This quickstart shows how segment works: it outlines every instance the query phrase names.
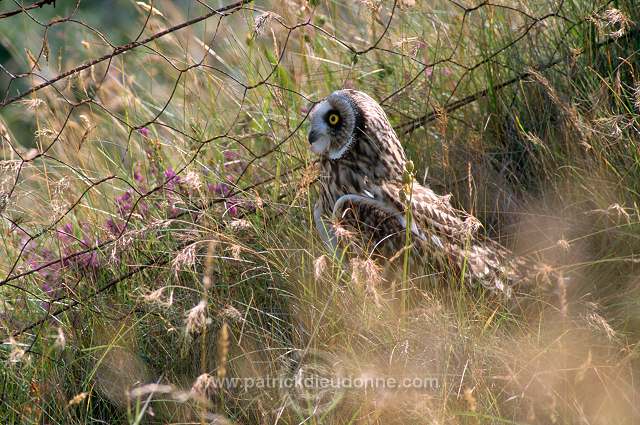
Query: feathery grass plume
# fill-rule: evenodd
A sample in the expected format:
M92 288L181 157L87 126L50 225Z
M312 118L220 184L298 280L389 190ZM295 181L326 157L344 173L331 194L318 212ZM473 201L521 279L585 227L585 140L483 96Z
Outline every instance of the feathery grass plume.
M196 260L196 244L194 243L189 245L180 251L175 257L172 262L172 266L174 271L175 276L177 277L179 272L185 267L194 267Z
M225 319L227 319L233 322L244 322L245 320L244 316L243 316L242 312L232 305L227 303L220 312L220 316Z
M60 350L64 350L64 349L66 345L66 338L64 333L62 327L58 326L57 328L57 332L54 344L55 347Z
M323 254L315 259L314 262L314 277L316 281L319 281L322 276L327 268L328 266L328 260L327 256Z
M564 252L568 252L569 251L571 246L570 242L563 238L564 239L559 239L556 244L557 244L557 246L561 248Z
M203 185L202 180L199 174L193 171L189 171L184 177L182 181L187 189L191 193L199 191Z
M464 396L464 399L467 404L467 408L469 411L476 412L477 410L477 401L473 393L474 389L474 388L465 387L463 392Z
M607 208L607 212L609 212L618 217L616 218L624 218L624 220L628 223L626 224L631 224L631 219L630 214L626 211L627 210L618 203L614 203Z
M272 12L268 11L259 15L255 18L253 27L253 32L251 36L252 39L255 39L263 35L269 25L270 21L279 16Z
M216 378L207 373L203 373L197 377L191 388L191 393L206 399L212 397L213 393L217 388Z
M586 319L587 325L595 330L599 334L604 334L609 342L616 342L618 338L618 334L615 330L604 317L597 312L597 306L589 306L590 312L587 314Z
M238 232L252 229L253 227L251 223L247 220L243 219L232 219L228 224L230 229L236 232Z
M601 13L592 16L591 20L596 26L601 34L616 39L625 35L630 27L634 24L631 20L618 9L614 8L610 8Z
M155 290L148 293L142 295L143 301L150 304L155 304L161 307L168 308L173 305L174 297L174 291L175 290L171 289L167 298L163 300L164 292L168 288L164 287Z
M350 261L352 273L351 276L353 282L359 287L364 289L366 293L372 297L376 306L381 308L381 298L377 288L382 281L382 274L380 266L377 265L373 259L369 258L364 260L355 258Z
M5 342L5 345L9 345L10 351L8 358L8 362L11 364L15 364L23 361L28 359L26 352L16 340L10 335L8 342Z
M538 83L545 91L552 102L563 114L564 121L575 130L578 132L579 142L584 145L591 131L591 127L587 124L584 121L574 106L562 99L560 94L552 85L548 78L547 78L540 72L534 69L529 69L528 73L534 81Z
M447 112L445 108L441 106L437 105L434 108L438 130L441 135L444 136L446 135L449 124L449 117Z
M164 384L150 383L152 384L147 384L136 387L128 391L127 395L133 398L138 398L143 397L150 394L171 394L177 391L176 387L172 385Z
M238 244L234 243L230 245L229 250L230 248L232 258L236 260L241 260L242 258L241 254L243 250L243 247Z
M347 242L352 239L356 235L353 231L342 225L338 217L332 220L332 228L333 232L337 239L342 241Z
M34 111L40 108L41 107L46 106L46 102L42 99L38 98L34 98L30 99L25 99L20 101L19 104L23 104L27 109L29 111ZM0 129L0 133L1 135L1 131Z
M70 407L81 404L88 396L90 394L87 392L81 392L70 399L66 407Z
M185 332L187 336L204 331L206 327L210 322L211 319L207 317L207 303L205 300L201 300L197 305L193 307L187 312L185 322Z
M297 199L299 195L307 192L314 182L316 182L320 174L320 169L317 163L314 163L302 169L300 177L298 181L298 190L296 193L295 198Z

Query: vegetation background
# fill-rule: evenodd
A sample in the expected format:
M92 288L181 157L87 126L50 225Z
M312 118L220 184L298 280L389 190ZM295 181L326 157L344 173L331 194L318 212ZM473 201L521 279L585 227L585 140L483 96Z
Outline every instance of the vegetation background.
M640 421L638 384L640 327L639 233L640 149L640 9L634 0L546 0L524 1L417 0L155 1L8 0L0 3L0 336L0 420L2 424L177 423L324 423L349 424L434 423L631 424ZM403 315L378 266L368 259L327 256L311 220L316 170L307 146L305 120L312 104L343 86L366 91L384 106L422 180L483 221L485 232L521 254L531 255L570 280L530 295L517 310L487 294L469 290L449 275L412 278ZM356 377L437 377L435 389L375 388L309 393L263 388L220 388L218 378L306 374L304 367Z

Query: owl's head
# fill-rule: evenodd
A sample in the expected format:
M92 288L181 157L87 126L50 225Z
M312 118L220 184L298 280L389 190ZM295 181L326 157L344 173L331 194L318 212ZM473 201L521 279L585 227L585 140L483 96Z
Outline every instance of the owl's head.
M406 161L402 147L382 108L376 101L366 94L358 91L345 89L336 91L314 106L310 114L311 127L308 137L311 151L325 158L332 160L340 160L350 153L369 156L371 160L382 161L390 165L402 167Z

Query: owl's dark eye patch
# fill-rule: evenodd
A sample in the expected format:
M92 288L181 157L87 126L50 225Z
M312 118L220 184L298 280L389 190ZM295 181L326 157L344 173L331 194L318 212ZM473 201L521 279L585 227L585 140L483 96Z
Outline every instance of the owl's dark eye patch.
M341 117L338 111L336 110L329 110L325 116L325 121L332 127L337 127L341 122Z

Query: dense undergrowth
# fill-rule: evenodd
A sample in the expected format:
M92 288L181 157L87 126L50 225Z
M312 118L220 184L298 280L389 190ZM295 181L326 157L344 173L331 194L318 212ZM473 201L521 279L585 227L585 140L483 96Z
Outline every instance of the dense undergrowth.
M462 2L450 1L263 1L215 12L218 2L121 1L106 6L91 2L47 4L0 20L2 108L0 199L1 227L0 294L1 423L63 424L114 423L287 423L383 424L396 423L634 423L639 417L637 380L640 331L639 221L640 163L640 14L633 0L607 1ZM423 181L481 219L487 235L569 277L568 284L536 291L519 311L486 294L463 287L453 276L412 276L406 311L398 308L399 289L385 280L378 265L364 259L330 258L315 232L312 216L316 170L306 140L305 116L314 102L343 86L363 90L381 102ZM279 388L216 388L217 377L283 377L306 372L301 366L339 376L429 380L429 388L347 388L308 392ZM189 20L198 21L156 37L152 36ZM33 90L71 69L68 77ZM133 39L141 45L114 51ZM21 1L0 8L19 9Z

